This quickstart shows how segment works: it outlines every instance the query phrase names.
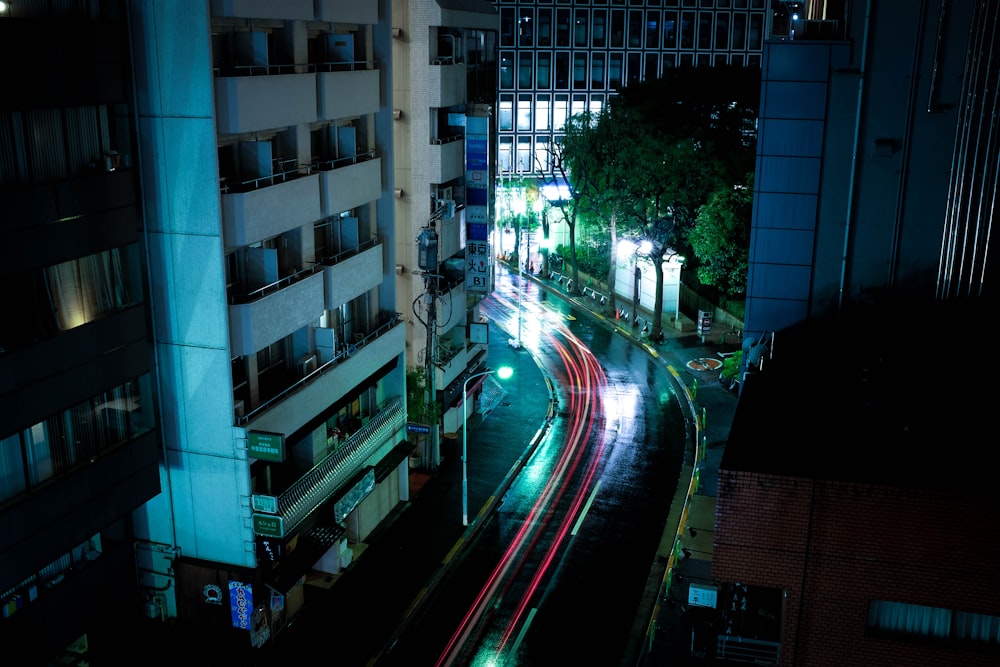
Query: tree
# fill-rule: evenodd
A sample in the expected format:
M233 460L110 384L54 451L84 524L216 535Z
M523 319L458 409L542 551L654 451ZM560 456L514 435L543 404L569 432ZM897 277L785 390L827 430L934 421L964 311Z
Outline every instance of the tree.
M699 211L696 223L689 237L694 254L701 259L697 271L699 282L716 287L728 297L745 294L748 269L748 252L750 236L753 196L753 172L747 174L746 183L732 188L727 188L713 194Z
M635 186L643 171L638 159L641 146L640 138L633 130L635 124L630 117L628 107L610 105L597 114L585 113L570 118L566 125L566 134L563 140L565 159L571 178L571 186L580 192L579 205L586 214L586 218L606 227L609 238L610 255L606 281L610 294L605 313L610 315L617 310L615 283L619 224L627 219L628 213L635 205L634 199L638 191Z
M573 294L579 294L579 274L576 256L576 235L577 223L581 208L582 194L571 187L568 199L560 199L553 201L553 207L560 211L562 218L569 230L569 261L572 267L572 286L569 291ZM565 162L565 151L563 145L557 142L552 142L548 145L549 159L551 171L540 170L543 176L543 183L549 185L570 184L569 176Z

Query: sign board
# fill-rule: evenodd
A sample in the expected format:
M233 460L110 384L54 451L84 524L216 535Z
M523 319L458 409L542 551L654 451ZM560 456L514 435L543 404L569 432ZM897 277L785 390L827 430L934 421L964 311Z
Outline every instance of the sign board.
M278 514L278 500L276 496L271 496L254 494L251 496L252 508L255 511L273 514Z
M284 537L283 517L266 514L253 514L252 517L254 534L273 537Z
M697 333L700 335L706 335L711 333L712 326L713 314L711 311L698 310L697 329Z
M488 291L491 270L490 253L490 244L486 241L468 241L466 245L465 258L465 279L466 291L473 292L484 292Z
M407 427L407 431L413 433L430 433L430 426L416 423L412 422L408 422Z
M699 606L703 607L716 608L718 599L718 587L698 584L689 584L688 604L692 606Z
M278 433L271 433L256 431L248 431L248 451L250 456L256 459L268 461L282 462L285 456L284 439L283 435Z
M471 343L476 344L489 344L488 336L489 330L488 323L482 322L473 322L468 324L469 338Z
M232 626L244 630L250 630L252 617L254 612L252 586L251 584L230 580L228 583L231 612Z

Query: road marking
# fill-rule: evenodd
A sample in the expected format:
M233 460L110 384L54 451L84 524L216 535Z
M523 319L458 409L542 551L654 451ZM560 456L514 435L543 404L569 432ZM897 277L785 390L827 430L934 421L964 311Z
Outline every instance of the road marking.
M601 480L598 480L580 515L571 532L572 537L576 535L585 517L589 510L601 484Z

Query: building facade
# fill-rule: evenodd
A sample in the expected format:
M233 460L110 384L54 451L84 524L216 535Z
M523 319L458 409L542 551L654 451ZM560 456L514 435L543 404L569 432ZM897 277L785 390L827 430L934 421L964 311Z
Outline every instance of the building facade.
M934 391L933 354L919 332L904 333L908 322L961 326L972 313L993 311L988 240L1000 150L990 119L996 115L998 9L992 3L852 3L794 25L788 37L765 42L744 349L748 361L737 410L720 468L712 576L737 593L725 602L752 606L743 615L723 612L718 648L732 652L758 650L776 665L897 664L995 664L1000 648L996 536L991 529L1000 514L972 416L989 415L992 392L987 375L967 377L960 391ZM958 452L968 463L962 476L947 475L942 462ZM773 619L769 628L742 622L751 617Z
M312 571L336 574L352 560L352 551L408 494L405 391L405 328L396 307L391 149L393 123L388 86L392 38L385 3L298 0L283 2L132 2L131 21L136 48L139 129L152 270L151 286L164 437L163 493L135 514L138 568L150 615L245 632L250 645L263 646L293 620L303 604L306 575Z
M137 612L131 514L162 491L159 463L162 448L147 262L148 234L141 195L136 111L127 16L123 2L94 1L71 3L4 3L0 11L0 49L12 66L0 106L0 224L8 236L0 269L5 285L5 314L0 320L0 476L0 636L12 652L49 650L53 656L86 643L87 632L110 637L121 614Z
M764 36L770 30L770 2L761 0L495 0L501 19L498 115L499 134L498 167L501 173L542 174L550 172L549 143L558 142L567 119L582 112L599 112L611 96L628 83L658 78L665 69L683 66L760 65Z
M440 465L442 436L459 431L463 406L462 388L465 378L483 367L486 353L485 327L477 306L493 287L493 192L496 143L497 13L488 2L477 0L434 0L422 2L395 1L392 6L393 44L393 68L394 162L397 276L400 309L407 323L407 365L423 370L427 392L441 408L438 424L428 425L430 433L413 435L418 445L413 464L432 469Z

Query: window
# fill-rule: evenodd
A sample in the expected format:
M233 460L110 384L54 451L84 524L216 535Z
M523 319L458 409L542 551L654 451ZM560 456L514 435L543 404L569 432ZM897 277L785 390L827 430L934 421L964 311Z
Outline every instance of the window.
M881 600L872 600L869 605L867 624L868 631L874 634L919 640L935 640L965 643L1000 645L1000 617L945 608Z
M517 109L517 131L530 131L532 128L531 118L532 114L532 96L529 94L523 94L518 96Z
M610 46L613 48L620 48L624 47L625 37L625 17L624 10L611 10Z
M746 44L747 14L737 13L733 15L732 26L732 39L731 48L734 50L746 50Z
M513 52L505 51L500 53L500 89L514 89L514 59Z
M571 9L558 9L556 12L556 46L561 47L570 47L570 42Z
M642 53L628 53L627 56L626 69L627 83L634 83L642 80Z
M712 40L713 16L711 12L700 12L698 18L698 29L697 48L701 50L710 50L712 46L711 41Z
M554 99L553 110L553 129L557 131L563 130L568 117L569 107L568 95L556 95Z
M605 54L601 53L594 53L592 56L591 71L591 84L590 86L592 90L601 90L605 89L605 83L604 79L605 73Z
M557 52L555 62L555 88L561 90L569 89L570 61L568 52Z
M646 48L659 48L660 26L659 27L660 11L656 10L647 11L646 28Z
M21 448L21 438L19 434L15 434L0 440L0 503L23 492L27 487L24 470L23 454Z
M750 24L748 36L748 49L754 51L758 51L762 49L763 31L763 23L764 19L763 14L757 13L753 13L750 17Z
M575 11L574 30L574 46L579 47L588 47L588 11L584 9L578 9Z
M604 106L604 96L598 94L596 95L592 95L589 106L589 110L591 114L599 114L602 110Z
M513 95L501 95L499 102L498 127L500 131L513 131Z
M526 172L530 172L534 171L534 167L532 157L532 139L529 135L528 137L518 137L517 142L517 161L516 168L519 173Z
M529 8L522 8L519 15L518 28L519 35L518 44L523 47L529 47L533 46L534 38L534 29L533 10Z
M536 130L541 131L548 131L550 128L550 102L549 95L545 94L538 94L535 104L535 116Z
M669 11L664 13L663 24L663 49L669 49L676 48L676 41L677 33L676 29L677 21L677 12Z
M729 24L730 14L726 12L718 12L715 18L716 22L715 37L715 49L720 50L724 50L729 48Z
M593 11L592 24L592 46L596 48L602 48L606 46L606 34L607 10L599 9Z
M499 138L498 149L498 171L502 173L511 171L513 138L510 136L503 136Z
M641 10L630 10L628 17L628 48L641 48L642 44L643 28L643 14Z
M515 46L515 33L516 19L515 10L511 8L501 8L500 13L500 44L503 46Z
M608 85L609 89L616 90L622 88L623 58L623 53L610 53L608 56Z
M552 9L538 9L537 22L537 45L541 47L552 47Z
M552 54L549 52L537 52L536 81L536 89L547 89L551 87L551 66Z
M533 81L532 76L532 70L533 52L529 51L521 51L518 55L518 87L521 89L531 89Z
M536 137L535 148L535 166L542 172L547 172L550 170L549 151L548 145L549 143L549 137L543 136Z
M684 49L690 49L694 48L695 38L695 12L682 12L680 28L680 47Z
M576 116L581 114L587 111L587 94L574 94L572 101L571 115Z
M645 57L645 66L644 79L647 81L651 81L657 79L659 75L659 61L658 54L654 53L647 53Z
M573 88L576 90L583 90L587 89L587 64L588 58L586 53L574 53L574 60Z

